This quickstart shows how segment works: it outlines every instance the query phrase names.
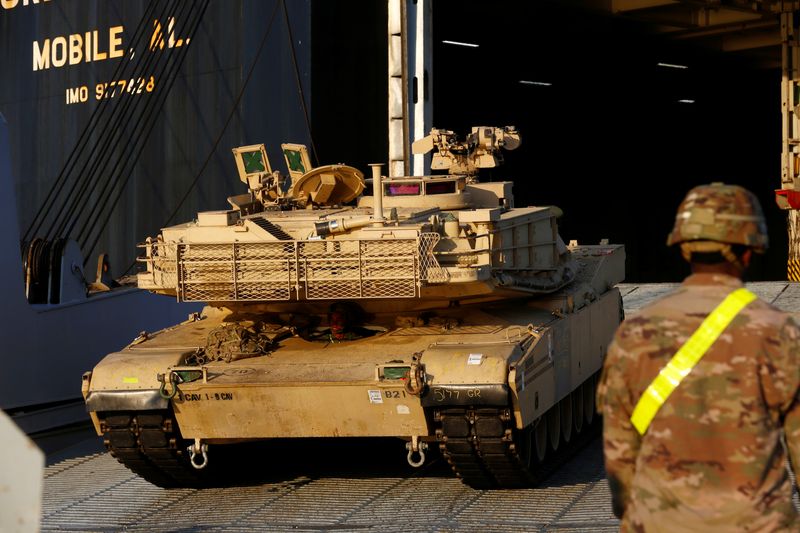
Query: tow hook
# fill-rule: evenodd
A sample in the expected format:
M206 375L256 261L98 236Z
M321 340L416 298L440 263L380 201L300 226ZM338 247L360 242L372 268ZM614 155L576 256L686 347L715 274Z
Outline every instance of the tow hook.
M195 439L195 442L187 448L191 464L195 469L200 470L206 467L208 463L208 444L201 443L201 439ZM198 463L196 458L201 455L202 462Z
M172 392L167 394L166 390L166 386L167 380L165 374L157 374L157 380L161 383L159 391L160 396L165 399L172 399L176 395L178 391L177 382L177 375L173 372L169 372L169 376L168 380L172 385Z
M409 465L415 468L419 468L424 464L426 457L425 452L428 448L427 443L419 441L419 437L413 435L411 442L406 442L406 449L408 450L407 459ZM417 460L413 459L415 454L417 454L418 458Z
M168 371L168 379L166 374L157 374L157 380L161 383L159 393L163 399L171 399L175 397L178 392L178 384L191 382L203 378L203 383L207 383L207 366L200 369L192 368L188 369L182 368L175 368ZM172 392L168 394L166 390L167 380L172 386Z

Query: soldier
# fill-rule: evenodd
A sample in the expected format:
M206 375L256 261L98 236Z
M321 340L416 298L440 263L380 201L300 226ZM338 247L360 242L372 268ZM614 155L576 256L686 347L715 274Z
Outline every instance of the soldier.
M598 408L604 416L604 452L614 514L621 519L621 531L800 531L800 520L791 500L792 484L785 466L786 455L780 439L783 432L796 475L800 458L800 327L792 317L763 301L743 287L742 277L754 252L763 253L768 244L765 221L757 198L742 187L717 183L692 189L680 206L667 245L679 244L683 257L690 263L692 272L677 291L649 305L622 323L608 351L598 392Z

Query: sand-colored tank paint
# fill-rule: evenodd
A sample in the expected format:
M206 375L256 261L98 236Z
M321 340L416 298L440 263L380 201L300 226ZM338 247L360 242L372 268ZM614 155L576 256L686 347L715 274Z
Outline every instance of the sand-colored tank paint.
M233 209L199 214L195 221L167 228L147 243L139 286L186 301L207 301L205 311L174 327L142 337L106 359L84 377L83 391L97 431L122 462L162 486L199 483L223 445L249 440L322 437L397 437L408 441L409 463L420 464L431 446L437 446L464 481L474 486L520 486L539 479L546 456L575 445L593 419L590 395L606 349L621 316L620 296L614 285L624 278L624 249L618 245L566 245L558 233L556 207L514 207L510 182L478 183L477 169L502 163L500 147L520 144L514 128L475 128L463 143L449 131L437 130L419 147L437 150L437 165L459 172L440 176L383 178L376 166L369 184L360 172L344 165L311 169L303 145L284 144L284 157L294 172L285 177L273 169L261 144L233 149L241 179L250 191L229 201ZM371 185L373 194L359 196L354 206L342 202Z

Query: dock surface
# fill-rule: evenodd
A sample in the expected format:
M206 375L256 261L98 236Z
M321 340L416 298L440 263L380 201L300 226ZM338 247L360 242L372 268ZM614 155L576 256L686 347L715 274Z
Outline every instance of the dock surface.
M216 531L369 532L450 531L605 532L618 531L618 522L611 513L610 496L603 468L601 442L598 436L537 488L521 490L473 490L456 479L443 459L434 456L421 470L406 466L403 444L393 439L357 440L332 444L320 441L280 447L259 456L242 459L241 469L259 469L265 473L261 480L246 486L203 489L159 489L135 475L99 448L99 439L84 428L69 448L61 449L51 442L44 482L42 531L102 532L121 531L144 531L197 532ZM787 311L800 312L800 284L781 282L757 282L747 286L762 298ZM678 284L623 284L620 288L628 317L650 301L675 289Z

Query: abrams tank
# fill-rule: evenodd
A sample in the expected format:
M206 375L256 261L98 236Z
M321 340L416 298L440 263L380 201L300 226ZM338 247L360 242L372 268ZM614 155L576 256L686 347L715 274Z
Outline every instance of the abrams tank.
M623 246L564 244L556 229L560 210L552 206L515 207L510 181L480 182L479 170L501 165L504 151L517 148L521 140L515 128L476 127L461 141L452 131L436 130L413 145L414 153L432 153L433 176L383 178L380 165L372 165L371 180L349 165L312 166L304 145L282 144L288 175L272 170L263 144L233 149L237 170L249 192L228 199L231 209L199 213L196 220L167 228L143 245L145 270L138 274L138 286L187 302L207 302L204 311L167 330L142 334L123 350L109 355L83 377L82 391L97 433L117 460L156 485L168 487L204 485L214 480L214 458L236 443L290 438L335 437L397 437L406 441L404 453L412 466L419 466L437 449L465 483L476 488L525 487L537 481L597 431L593 394L605 351L621 318L621 298L615 286L624 276Z

